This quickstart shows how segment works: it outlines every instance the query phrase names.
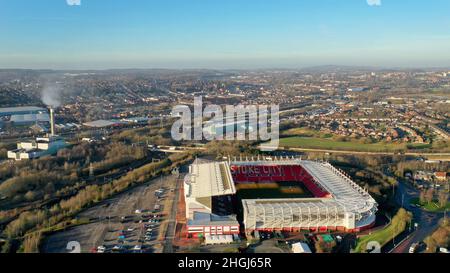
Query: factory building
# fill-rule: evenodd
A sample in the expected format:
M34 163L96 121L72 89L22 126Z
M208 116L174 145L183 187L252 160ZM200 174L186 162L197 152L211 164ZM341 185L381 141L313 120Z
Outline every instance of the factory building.
M54 111L51 107L50 112L50 127L51 133L44 137L39 137L33 140L20 142L17 145L17 149L8 151L7 155L9 159L18 160L26 160L39 158L48 155L52 155L56 154L59 150L67 146L65 140L61 137L56 135L55 132Z
M50 117L46 108L31 106L26 107L20 107L0 108L0 122L7 123L5 122L10 122L17 125L24 125L36 123L41 122L50 122Z

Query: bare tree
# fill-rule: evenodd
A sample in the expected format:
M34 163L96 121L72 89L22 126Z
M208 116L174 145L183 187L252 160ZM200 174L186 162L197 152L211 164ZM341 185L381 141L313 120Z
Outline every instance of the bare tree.
M437 244L435 240L430 236L428 236L424 241L427 246L426 252L429 253L435 253L437 248Z
M427 202L426 199L426 195L424 190L421 190L420 193L420 202L421 204L425 204Z
M438 199L440 207L442 207L442 208L447 206L447 205L449 194L446 190L442 190L439 192Z
M427 203L431 203L433 201L434 197L434 190L435 189L431 188L427 190L425 194L425 199Z

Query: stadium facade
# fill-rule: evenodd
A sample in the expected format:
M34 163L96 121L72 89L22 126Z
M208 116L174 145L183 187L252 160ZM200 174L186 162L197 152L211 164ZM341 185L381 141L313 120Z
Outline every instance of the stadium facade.
M190 167L190 172L184 179L184 192L188 233L192 236L205 235L235 234L245 231L248 235L255 231L289 231L294 232L304 230L316 232L333 231L358 232L373 226L377 209L377 203L367 192L355 183L344 173L326 162L309 161L292 158L270 158L266 159L231 160L222 162L195 162ZM265 198L239 198L239 189L254 185L258 187L262 185L277 184L282 185L287 182L302 185L311 195L304 198ZM239 210L233 205L233 200L239 203Z

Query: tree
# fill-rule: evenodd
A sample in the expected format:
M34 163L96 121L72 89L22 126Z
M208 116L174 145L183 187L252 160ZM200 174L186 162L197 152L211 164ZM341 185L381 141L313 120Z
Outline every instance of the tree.
M426 203L431 203L433 201L434 197L434 190L435 189L431 188L427 190L425 194L425 199Z
M440 247L449 247L450 243L450 225L448 220L442 220L439 227L431 236Z
M3 246L2 245L1 253L9 253L11 250L11 245L10 240L6 240Z
M443 208L447 206L449 194L446 190L441 190L439 193L438 198L439 204L441 208Z
M41 239L42 236L40 232L36 232L38 233L33 233L31 234L26 236L24 241L23 244L23 249L24 253L39 253L39 246Z
M420 202L421 204L425 204L427 202L426 199L426 195L424 190L421 190L420 193Z
M315 244L316 253L331 253L333 249L336 245L336 242L329 242L329 243L322 241L316 241Z
M426 252L429 253L435 253L437 248L437 244L435 240L430 236L428 236L424 241L427 246Z

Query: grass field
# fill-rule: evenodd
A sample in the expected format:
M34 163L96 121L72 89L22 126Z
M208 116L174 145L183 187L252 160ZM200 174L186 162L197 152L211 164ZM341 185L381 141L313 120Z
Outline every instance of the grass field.
M411 223L413 217L413 213L409 212L402 208L397 213L392 219L390 223L387 226L368 235L358 238L356 247L355 247L354 251L358 253L362 253L366 252L367 246L369 242L376 242L382 247L386 245L390 241L405 231Z
M419 198L413 198L415 199L411 199L411 204L420 206L424 209L430 212L443 212L446 210L450 210L450 202L447 203L446 207L439 207L438 202L437 200L434 201L429 203L423 204L421 203Z
M355 251L357 253L363 253L366 251L366 247L369 242L378 242L382 248L385 245L395 237L397 236L405 230L394 230L394 225L390 225L385 228L381 230L375 232L369 235L359 238L358 241Z
M279 182L281 183L257 184L257 183L237 185L237 196L241 199L268 199L291 198L308 198L315 197L299 182Z
M330 139L315 138L305 137L291 137L287 138L280 139L280 146L291 147L308 148L315 149L338 150L350 150L354 151L375 152L398 152L406 150L407 148L406 144L388 144L380 143L370 144L366 144L355 142L347 142L337 141Z
M328 138L304 137L290 137L286 138L282 138L280 141L280 146L294 148L316 149L331 150L355 151L362 152L403 152L409 149L415 150L431 148L431 145L426 144L386 143L382 143L366 144L353 141L346 142L342 141L338 141Z

